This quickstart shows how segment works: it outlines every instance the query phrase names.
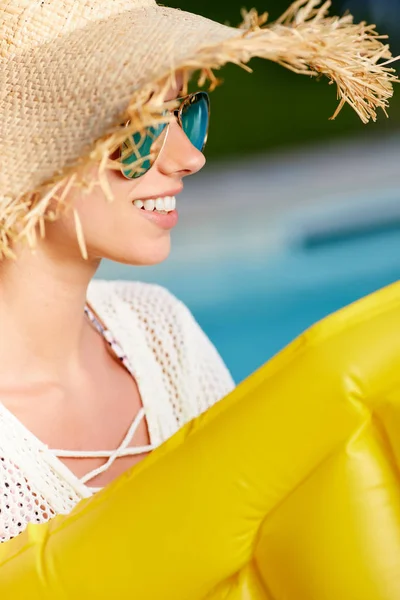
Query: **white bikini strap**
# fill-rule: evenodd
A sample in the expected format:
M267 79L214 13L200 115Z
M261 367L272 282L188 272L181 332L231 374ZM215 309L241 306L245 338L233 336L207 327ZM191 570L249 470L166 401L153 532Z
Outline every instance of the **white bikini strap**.
M58 458L87 458L91 459L98 458L108 458L112 456L115 452L115 450L85 451L75 451L56 449L50 449ZM118 458L139 455L154 450L155 447L151 445L144 446L131 447L121 450L118 454Z
M110 456L105 464L98 468L91 471L84 476L80 479L82 483L86 483L98 475L108 470L118 457L121 450L125 450L131 442L141 422L145 416L145 411L143 407L142 407L137 414L130 427L125 437L118 448L115 449Z
M51 450L58 458L108 458L105 464L89 472L80 478L80 482L85 484L93 478L109 469L116 459L121 457L132 456L149 452L154 449L152 445L128 448L141 422L145 416L145 411L143 406L138 412L121 443L116 449L111 451L107 450L91 451L79 451L55 449Z

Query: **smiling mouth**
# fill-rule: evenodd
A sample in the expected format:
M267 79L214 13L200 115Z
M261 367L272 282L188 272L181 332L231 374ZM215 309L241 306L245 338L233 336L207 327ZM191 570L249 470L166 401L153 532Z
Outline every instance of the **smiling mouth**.
M143 200L138 199L133 201L133 204L136 208L150 212L157 212L161 213L166 214L175 210L176 208L176 200L175 196L164 196L166 197L161 197Z

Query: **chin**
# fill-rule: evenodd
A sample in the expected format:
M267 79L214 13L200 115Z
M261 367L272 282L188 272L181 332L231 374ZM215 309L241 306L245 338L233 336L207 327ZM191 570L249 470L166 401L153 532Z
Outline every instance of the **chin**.
M141 245L137 239L134 245L129 242L123 245L119 243L117 248L107 248L99 249L99 253L101 257L119 263L134 266L151 266L161 263L166 260L169 256L171 248L171 240L169 234L162 238L162 239L144 242Z

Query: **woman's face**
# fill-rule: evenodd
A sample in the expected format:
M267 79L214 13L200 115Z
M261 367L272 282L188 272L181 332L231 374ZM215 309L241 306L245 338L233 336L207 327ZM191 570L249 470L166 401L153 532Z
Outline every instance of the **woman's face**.
M158 263L166 259L170 250L170 232L177 220L176 212L166 218L137 207L133 202L139 200L175 197L183 190L183 178L200 170L205 164L205 156L193 146L176 121L172 120L169 131L162 151L150 170L138 179L126 179L120 171L107 169L107 177L115 198L111 203L105 200L102 190L98 185L87 195L75 189L70 192L68 200L77 211L81 222L89 260L104 258L127 264L138 265L149 265ZM45 245L70 256L80 254L77 241L73 212L68 210L59 220L46 226ZM177 75L176 86L170 89L164 100L172 100L179 96L183 80Z

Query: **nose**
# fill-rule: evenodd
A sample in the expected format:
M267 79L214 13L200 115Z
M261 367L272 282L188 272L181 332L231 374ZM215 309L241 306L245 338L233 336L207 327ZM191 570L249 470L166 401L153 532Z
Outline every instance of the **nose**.
M180 177L191 175L201 170L205 164L206 160L203 153L194 146L178 124L175 119L170 123L166 141L163 149L155 163L155 165L162 174L171 176L176 175Z

